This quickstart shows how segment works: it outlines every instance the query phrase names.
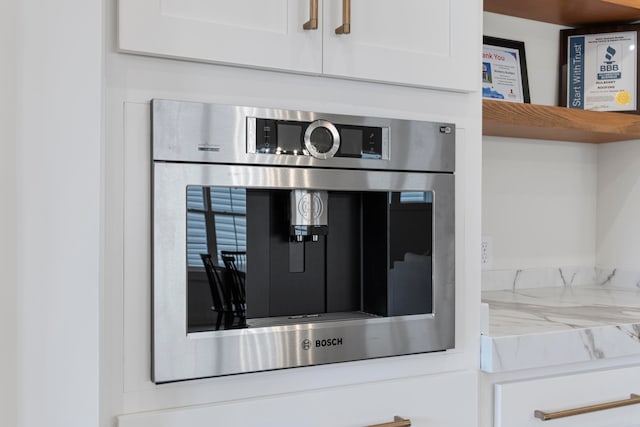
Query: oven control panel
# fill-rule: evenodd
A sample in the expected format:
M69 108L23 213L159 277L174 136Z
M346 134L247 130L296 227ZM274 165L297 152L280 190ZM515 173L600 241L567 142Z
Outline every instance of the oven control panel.
M247 121L247 144L248 152L272 155L301 156L310 156L320 159L328 159L334 157L387 160L389 151L389 128L341 124L320 119L310 122L257 118L249 117Z

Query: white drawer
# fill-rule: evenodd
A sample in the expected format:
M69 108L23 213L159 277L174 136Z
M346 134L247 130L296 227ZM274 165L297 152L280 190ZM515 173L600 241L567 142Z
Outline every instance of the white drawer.
M275 426L310 427L356 427L391 422L396 415L411 420L412 427L467 427L476 425L477 411L477 377L475 372L464 372L411 378L341 387L217 404L125 415L118 417L118 427L189 427L230 426L255 427Z
M543 421L533 416L536 410L550 413L629 399L632 394L640 395L640 367L634 367L530 380L495 384L495 427L640 427L640 404L631 405Z

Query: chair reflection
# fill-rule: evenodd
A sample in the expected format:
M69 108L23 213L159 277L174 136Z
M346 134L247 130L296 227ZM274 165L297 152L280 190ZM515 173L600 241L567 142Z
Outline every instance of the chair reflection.
M234 304L235 304L236 310L240 309L244 313L246 313L246 294L245 289L246 267L246 252L232 251L221 251L221 256L230 280L230 286Z
M234 256L224 256L232 259L223 260L225 267L221 267L215 264L210 254L200 254L206 272L213 304L212 309L217 313L215 330L226 329L242 328L246 327L246 306L244 298L244 273L237 271L237 265ZM241 278L243 283L238 282Z

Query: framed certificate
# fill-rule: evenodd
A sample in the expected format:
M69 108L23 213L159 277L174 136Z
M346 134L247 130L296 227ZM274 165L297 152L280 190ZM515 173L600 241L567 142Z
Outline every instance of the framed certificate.
M638 113L638 58L637 46L640 24L627 24L614 26L561 30L560 75L560 105L576 109Z
M523 42L485 36L483 36L482 86L483 98L514 102L526 103L530 102L528 79L524 46Z

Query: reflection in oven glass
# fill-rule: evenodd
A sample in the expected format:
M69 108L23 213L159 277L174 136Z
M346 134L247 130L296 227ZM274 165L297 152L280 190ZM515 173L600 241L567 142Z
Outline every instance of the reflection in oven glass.
M187 186L187 306L189 332L259 327L350 319L433 313L432 290L433 193L424 191L404 192L278 190L234 188L209 186Z

